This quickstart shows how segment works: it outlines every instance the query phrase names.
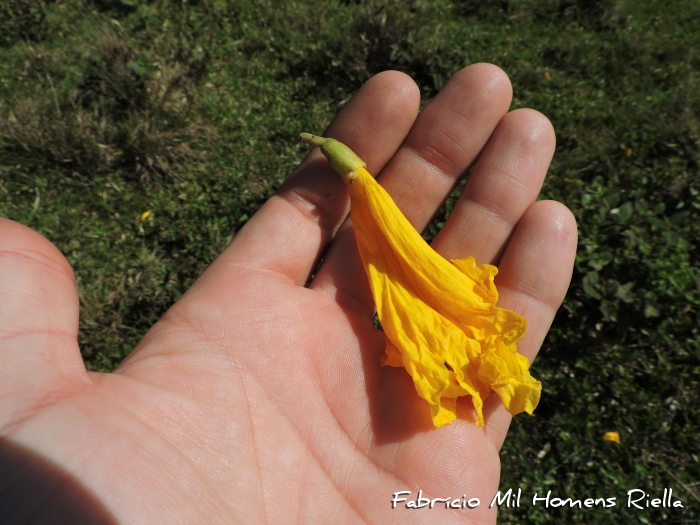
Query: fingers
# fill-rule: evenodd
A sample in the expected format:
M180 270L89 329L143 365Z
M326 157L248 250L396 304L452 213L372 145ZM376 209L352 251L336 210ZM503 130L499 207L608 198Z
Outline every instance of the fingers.
M458 72L420 115L405 142L378 179L399 206L404 214L420 232L424 229L467 169L474 163L500 121L509 109L512 96L512 89L507 75L497 67L489 64L476 64Z
M539 349L570 284L577 243L577 230L575 218L563 204L555 201L541 201L532 205L522 217L501 259L496 282L499 293L498 306L514 311L525 317L528 321L527 332L518 345L518 350L532 362Z
M0 429L5 428L24 412L39 403L49 402L67 387L79 388L88 380L77 342L79 303L72 270L62 254L48 241L38 233L14 221L0 218L0 334L0 399L4 400L0 408Z
M498 306L517 312L527 320L527 331L524 337L518 341L518 351L532 362L539 351L556 313L564 298L570 283L577 245L577 226L573 215L563 204L553 201L540 201L529 207L518 224L500 262L496 282L499 293ZM487 429L495 444L500 448L508 428L511 417L497 399L489 399L493 412L487 419Z
M474 168L447 222L431 245L447 259L462 258L469 255L474 256L479 264L497 262L510 235L523 214L536 199L539 193L555 148L555 138L554 131L548 119L535 110L523 109L508 114L502 119Z
M349 211L349 200L344 182L330 167L320 151L314 150L295 172L250 220L236 236L231 244L207 272L206 279L216 282L215 274L231 265L241 265L269 271L302 286L306 282L316 263ZM347 144L357 152L373 170L380 170L401 144L412 125L418 110L419 94L417 86L407 75L392 70L375 76L367 82L333 121L324 134ZM315 132L299 128L298 132Z
M477 158L510 105L512 90L507 76L497 67L486 64L478 64L464 69L451 78L447 85L419 116L404 143L391 161L381 173L378 179L413 225L420 231L424 229L466 170ZM349 223L337 236L311 287L332 294L343 292L356 298L359 305L370 312L374 308L368 286L357 286L366 281Z

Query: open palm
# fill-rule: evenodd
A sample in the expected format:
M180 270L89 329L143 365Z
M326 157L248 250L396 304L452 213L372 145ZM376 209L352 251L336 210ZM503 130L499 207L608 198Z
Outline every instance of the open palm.
M385 338L373 325L374 306L352 231L347 190L319 152L315 150L241 231L210 268L146 335L133 352L113 374L86 373L77 344L79 302L71 267L44 237L12 221L0 219L0 514L2 523L390 523L394 522L495 523L496 509L487 507L498 488L500 469L498 453L511 420L495 394L486 401L486 427L475 427L468 400L462 403L456 423L433 430L428 405L419 398L405 370L378 366ZM554 135L548 120L533 110L508 111L512 88L502 70L482 63L460 71L418 116L419 92L412 80L398 72L386 72L373 77L344 108L325 133L349 145L364 160L418 231L424 228L470 166L474 167L463 193L432 247L449 259L474 255L478 263L498 264L499 305L526 317L529 329L518 350L532 361L568 288L576 243L576 222L563 204L536 200L554 149ZM392 494L403 490L430 498L480 498L476 509L447 510L441 505L409 512L402 503L392 510Z

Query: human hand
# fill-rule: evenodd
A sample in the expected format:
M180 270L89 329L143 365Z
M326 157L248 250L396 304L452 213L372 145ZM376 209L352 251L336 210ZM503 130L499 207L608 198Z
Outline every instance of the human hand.
M344 183L316 150L246 224L223 253L150 331L113 374L86 373L77 344L79 304L72 271L64 257L44 237L12 221L0 219L0 459L0 515L5 523L315 523L393 522L494 523L497 509L487 507L499 487L499 452L511 419L495 394L486 399L484 427L476 427L464 397L457 422L433 430L428 405L418 396L406 370L379 366L385 338L373 325L374 305L347 215L350 205ZM325 131L349 146L363 159L418 231L424 229L469 166L475 165L463 193L432 247L449 260L474 255L478 263L498 264L499 305L526 317L529 329L517 347L531 361L535 356L569 285L577 238L575 221L566 207L553 201L535 202L555 147L554 133L548 120L533 110L508 111L512 90L506 75L493 65L477 64L458 72L418 117L419 91L411 79L398 72L384 72L368 81ZM405 489L429 498L480 498L476 509L446 510L444 504L412 513L391 506L392 494Z

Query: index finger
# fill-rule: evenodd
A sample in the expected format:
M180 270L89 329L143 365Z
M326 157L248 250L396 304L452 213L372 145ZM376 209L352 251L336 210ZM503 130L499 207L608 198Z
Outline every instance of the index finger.
M232 242L206 272L206 279L216 282L219 274L231 265L242 265L251 269L266 270L296 285L304 285L320 257L349 212L349 198L343 181L332 169L318 150L311 152L294 173L248 222L238 233ZM369 80L331 123L324 134L335 138L351 146L373 170L379 171L403 142L417 115L420 98L418 88L410 77L400 72L388 71L379 74Z

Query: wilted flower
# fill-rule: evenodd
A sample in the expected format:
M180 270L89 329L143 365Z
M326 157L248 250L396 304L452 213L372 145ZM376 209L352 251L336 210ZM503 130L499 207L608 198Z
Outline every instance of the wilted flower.
M351 211L358 247L371 287L380 321L386 337L386 350L380 361L385 366L404 367L412 377L418 394L429 403L434 425L440 427L456 419L456 398L470 395L477 414L476 425L484 426L483 402L493 390L497 393L510 413L515 414L525 411L531 414L540 399L541 383L530 376L528 359L517 353L516 342L526 331L526 321L520 315L495 306L499 295L493 282L498 269L488 264L477 266L475 258L447 261L431 248L403 215L389 195L365 169L365 163L348 148L336 140L302 133L302 140L319 146L334 168L349 184Z

